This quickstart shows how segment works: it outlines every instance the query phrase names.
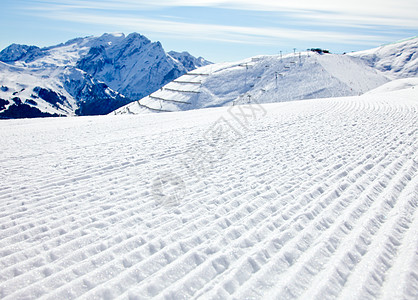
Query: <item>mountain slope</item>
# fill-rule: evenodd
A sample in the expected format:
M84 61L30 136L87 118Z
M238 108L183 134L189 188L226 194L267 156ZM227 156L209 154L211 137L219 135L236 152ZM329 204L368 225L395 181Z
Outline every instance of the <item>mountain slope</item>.
M246 106L240 106L138 116L108 116L39 120L5 120L0 125L1 154L0 223L0 298L5 299L227 299L418 299L418 128L418 87L379 94Z
M3 87L0 93L0 98L3 104L0 108L0 117L6 118L42 116L49 115L89 115L106 114L132 101L131 99L140 98L154 91L175 78L187 72L190 64L186 67L178 60L165 53L159 42L153 43L145 37L135 32L127 36L123 34L105 34L99 37L76 38L65 43L45 48L12 44L0 53L0 82ZM49 101L36 94L36 89L46 90L66 98L61 101ZM196 59L189 54L183 61L188 62L193 61L197 67L210 63L208 61ZM29 111L34 113L24 113Z
M102 81L109 85L112 89L117 91L132 99L139 99L153 92L174 79L186 73L188 70L208 64L205 60L200 61L189 54L187 54L183 60L174 59L166 53L159 42L152 43L149 39L137 33L133 33L123 38L118 42L105 43L101 43L90 48L89 53L76 63L77 68L85 71L97 79ZM191 66L189 61L195 62ZM187 66L183 65L183 61Z
M21 118L34 117L57 116L90 115L105 114L116 109L122 105L129 103L129 99L112 90L105 84L96 80L86 73L76 68L58 66L38 68L30 68L17 66L13 66L0 62L0 80L1 84L0 93L0 97L4 104L0 109L0 118Z
M17 44L13 44L11 45L0 52L0 61L8 63L12 63L21 60L19 61L29 62L35 59L35 58L43 55L43 51L38 47L34 46L23 45Z
M239 62L218 64L211 65L197 69L175 80L149 96L119 109L114 113L137 113L167 111L177 111L249 103L256 101L260 103L267 103L306 99L358 95L375 88L390 80L380 72L367 66L361 59L344 55L326 54L322 55L312 52L299 55L290 54L282 58L278 56L262 56L250 58Z
M402 78L418 76L418 37L413 38L375 48L369 50L351 53L348 55L363 59L368 65L384 72L394 78Z
M191 55L187 52L179 52L171 51L167 53L173 58L180 62L187 70L187 71L191 71L197 68L208 65L213 64L202 57L195 58L195 57Z

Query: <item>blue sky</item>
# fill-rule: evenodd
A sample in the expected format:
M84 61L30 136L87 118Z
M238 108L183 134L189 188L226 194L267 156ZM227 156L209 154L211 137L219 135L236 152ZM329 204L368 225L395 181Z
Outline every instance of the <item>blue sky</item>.
M0 18L0 49L12 43L46 46L57 44L73 38L115 32L139 32L154 41L160 41L166 50L187 51L196 56L202 56L214 62L231 61L261 54L274 54L291 52L295 48L302 50L313 47L325 48L337 53L367 49L398 40L418 35L418 0L394 0L364 1L354 0L345 1L333 0L297 0L281 2L272 0L245 1L225 0L157 0L153 1L131 0L84 0L0 0L1 5Z

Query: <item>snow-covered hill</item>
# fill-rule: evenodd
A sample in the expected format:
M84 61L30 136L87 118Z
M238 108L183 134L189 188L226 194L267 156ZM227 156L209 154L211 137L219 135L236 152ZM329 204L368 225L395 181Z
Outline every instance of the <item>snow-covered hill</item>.
M127 36L123 34L105 34L99 37L90 37L73 39L63 44L44 48L13 44L0 52L0 82L1 86L0 99L0 117L24 117L52 115L78 115L105 114L136 99L147 95L191 69L209 64L205 59L197 59L187 53L183 53L181 61L166 53L159 42L153 43L145 37L135 32ZM51 100L49 96L43 97L36 92L41 89L47 91L48 95L54 94L53 98L62 99L58 101Z
M418 87L410 86L405 89L359 96L247 106L226 107L160 114L12 120L0 122L0 180L0 298L7 299L150 299L418 299ZM223 72L244 75L243 67L225 65ZM319 72L327 64L316 58L309 64ZM260 72L275 87L272 73ZM342 86L341 79L334 85Z
M375 48L364 51L357 52L348 54L354 57L358 57L364 60L368 65L384 72L393 78L399 78L414 77L418 76L418 37L416 37Z
M306 52L301 54L290 54L284 57L276 56L258 56L234 63L225 63L206 66L190 72L175 80L149 96L120 108L115 113L140 113L166 111L177 111L249 103L256 101L262 103L282 102L294 100L357 95L362 94L389 81L389 79L379 71L370 67L360 58L345 55L323 54L312 52Z
M401 90L410 88L414 89L418 87L418 77L414 77L410 78L406 78L394 80L387 83L381 86L366 93L366 94L370 94L383 93Z

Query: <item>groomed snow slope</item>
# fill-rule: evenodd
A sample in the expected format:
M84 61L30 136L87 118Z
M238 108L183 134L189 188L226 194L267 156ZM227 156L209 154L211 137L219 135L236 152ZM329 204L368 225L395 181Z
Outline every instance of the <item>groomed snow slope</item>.
M0 299L16 299L126 298L133 299L157 298L172 299L196 298L205 299L292 299L418 299L418 156L418 88L398 91L357 97L323 99L251 106L238 106L162 114L88 117L57 119L8 120L0 123L1 148L0 227Z
M144 98L126 105L117 110L112 114L121 114L169 111L180 111L212 107L226 106L256 102L269 103L308 99L350 96L362 94L389 81L383 73L368 66L362 59L345 55L326 54L322 55L312 52L307 53L290 54L283 57L277 56L259 56L232 63L220 63L199 68L188 73L169 83L159 90Z

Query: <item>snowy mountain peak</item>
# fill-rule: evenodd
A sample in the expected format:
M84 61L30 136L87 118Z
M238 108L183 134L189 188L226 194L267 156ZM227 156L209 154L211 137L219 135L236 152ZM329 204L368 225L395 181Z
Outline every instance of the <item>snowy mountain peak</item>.
M204 66L212 64L212 63L206 60L202 57L200 57L196 58L186 51L180 52L171 51L167 53L171 56L171 57L175 59L185 66L185 68L189 71Z
M116 43L117 43L125 39L125 35L123 34L119 35L106 33L99 37L90 37L88 42L87 45L91 47L96 47L101 45L105 46L106 45L110 45Z
M129 41L144 41L145 45L146 44L151 42L148 38L141 34L136 32L132 32L134 33L131 33L125 38Z
M109 42L109 35L103 36L94 41L93 45L87 54L78 60L76 66L80 69L92 75L99 80L107 83L111 88L120 92L130 98L140 98L154 91L175 78L187 72L186 67L166 54L160 42L152 42L143 35L136 33L132 33L127 36L116 36L117 42Z
M21 109L40 110L27 116L41 116L45 112L57 115L86 114L105 114L135 99L141 98L157 90L163 85L184 74L191 68L188 62L187 67L182 63L198 60L190 55L189 59L179 61L166 53L160 42L152 42L146 37L138 33L132 33L126 36L122 33L106 33L98 37L91 36L73 39L58 45L42 48L34 46L12 44L0 53L0 61L5 62L5 66L0 68L0 78L2 85L0 93L0 115L12 106L14 111ZM65 95L67 101L55 102L51 103L36 94L34 90L40 88L62 95ZM13 117L9 110L6 117ZM196 64L194 68L201 65Z
M37 57L41 55L42 52L40 48L36 46L32 46L17 44L11 44L11 45L7 47L0 52L0 61L8 63L18 61L16 60L30 61Z

